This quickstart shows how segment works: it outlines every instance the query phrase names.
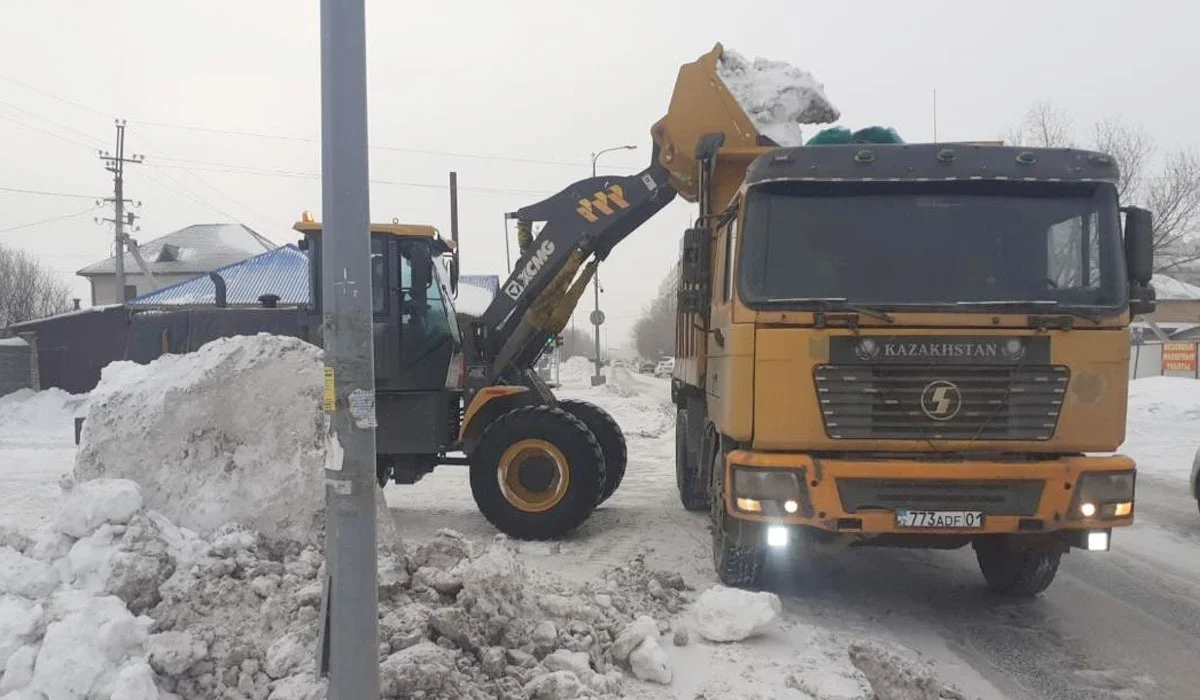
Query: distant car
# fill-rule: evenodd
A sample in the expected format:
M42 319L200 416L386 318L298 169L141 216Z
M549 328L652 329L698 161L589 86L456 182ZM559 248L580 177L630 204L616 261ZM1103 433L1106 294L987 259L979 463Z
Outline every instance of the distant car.
M674 357L661 359L654 369L654 375L657 377L665 377L669 376L673 373L675 362Z
M651 362L644 361L637 364L637 372L644 374L652 374L655 369L655 364Z
M1200 507L1200 448L1198 448L1193 461L1193 465L1191 473L1190 482L1191 493L1197 500L1199 509Z

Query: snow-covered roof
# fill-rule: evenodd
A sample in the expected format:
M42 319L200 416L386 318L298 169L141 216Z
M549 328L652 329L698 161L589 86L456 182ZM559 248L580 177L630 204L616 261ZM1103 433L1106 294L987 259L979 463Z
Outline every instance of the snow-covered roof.
M279 247L268 239L242 224L195 224L137 246L139 252L152 272L159 274L205 273ZM107 275L115 273L115 255L81 269L76 273L82 276ZM140 269L133 255L127 252L124 256L124 267L127 273L140 275Z
M215 270L226 282L226 302L230 305L258 305L260 295L276 294L282 304L306 304L309 298L308 257L294 245L290 244ZM211 305L215 303L215 283L205 274L188 280L144 294L130 301L129 306L186 305Z
M17 337L13 337L11 338L0 338L0 347L27 347L28 343L24 339Z
M1200 286L1193 285L1173 278L1163 274L1154 274L1150 285L1155 289L1157 301L1170 300L1200 300Z

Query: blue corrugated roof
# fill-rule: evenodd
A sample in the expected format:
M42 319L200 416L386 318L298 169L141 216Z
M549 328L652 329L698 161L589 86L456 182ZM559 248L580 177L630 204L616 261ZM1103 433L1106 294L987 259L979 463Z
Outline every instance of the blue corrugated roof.
M279 304L307 304L309 300L308 256L294 245L290 244L282 247L216 270L226 282L226 302L230 305L258 305L260 295L274 294L280 297ZM132 306L191 305L211 305L215 303L215 284L206 274L145 294L127 302ZM498 293L500 281L497 275L465 275L460 275L460 285L484 288L493 297Z
M290 244L216 270L226 283L226 300L229 305L258 305L260 296L267 294L278 295L280 304L305 304L309 301L308 256L294 245ZM132 306L183 305L210 305L215 303L215 284L206 274L140 296L127 303Z

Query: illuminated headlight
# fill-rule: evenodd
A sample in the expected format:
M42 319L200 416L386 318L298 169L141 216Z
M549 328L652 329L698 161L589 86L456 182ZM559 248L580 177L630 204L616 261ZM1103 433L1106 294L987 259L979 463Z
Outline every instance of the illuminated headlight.
M1086 547L1088 551L1109 551L1110 537L1108 532L1104 531L1092 531L1087 533L1086 542Z
M1134 498L1135 482L1135 472L1131 470L1118 472L1086 472L1081 475L1075 490L1069 515L1071 519L1097 518L1107 520L1131 516Z
M776 526L772 526L767 529L767 544L771 547L785 547L788 543L789 535L788 530L784 527Z

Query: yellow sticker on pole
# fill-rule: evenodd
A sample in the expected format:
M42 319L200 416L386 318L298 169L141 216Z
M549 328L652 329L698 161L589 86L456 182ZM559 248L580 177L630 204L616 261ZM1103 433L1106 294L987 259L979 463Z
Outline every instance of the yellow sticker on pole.
M333 368L326 366L324 369L324 384L323 405L324 411L332 413L336 408L336 388L335 373Z

